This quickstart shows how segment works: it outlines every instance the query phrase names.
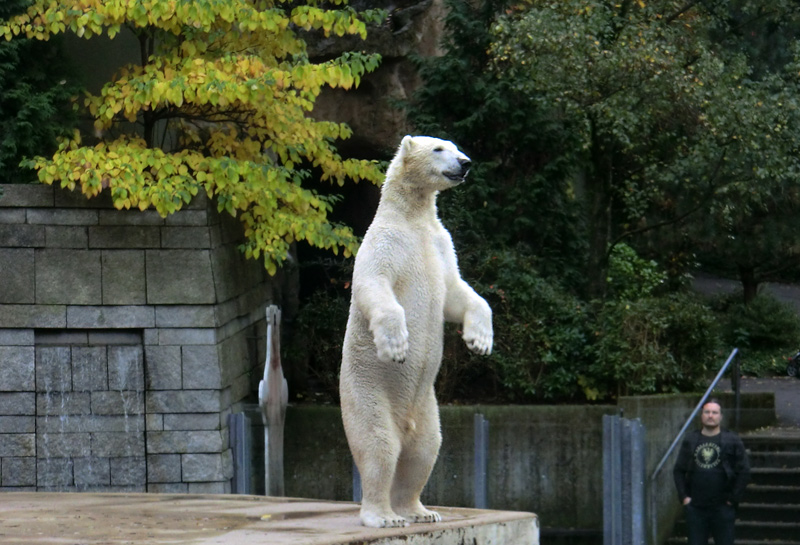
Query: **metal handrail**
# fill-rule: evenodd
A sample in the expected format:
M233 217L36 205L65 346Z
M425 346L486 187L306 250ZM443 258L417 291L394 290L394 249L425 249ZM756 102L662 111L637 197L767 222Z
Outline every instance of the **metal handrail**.
M666 462L701 408L732 362L736 362L733 377L733 382L735 393L735 418L736 426L738 429L740 406L738 361L736 357L738 353L738 349L734 348L727 360L703 395L700 401L692 412L668 449L656 467L650 478L649 495L649 503L651 519L651 529L652 545L656 545L657 541L657 521L655 503L655 481Z

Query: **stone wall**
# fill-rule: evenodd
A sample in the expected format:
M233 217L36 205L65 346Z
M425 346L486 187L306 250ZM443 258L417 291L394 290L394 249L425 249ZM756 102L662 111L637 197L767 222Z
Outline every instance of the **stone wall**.
M260 263L245 260L236 247L243 234L237 220L218 213L205 197L196 198L186 209L164 219L152 211L118 211L104 197L88 200L78 194L43 185L3 185L0 211L0 490L89 490L177 492L229 492L232 467L226 418L236 404L250 396L263 368L264 311L271 299L271 283Z

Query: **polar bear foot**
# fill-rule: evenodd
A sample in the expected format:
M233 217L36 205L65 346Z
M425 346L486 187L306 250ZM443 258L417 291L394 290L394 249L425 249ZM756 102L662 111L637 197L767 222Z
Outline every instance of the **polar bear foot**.
M393 512L382 513L378 513L370 511L366 511L362 509L360 516L362 524L367 527L380 528L401 527L405 527L409 525L409 521Z
M442 518L438 512L429 510L420 505L416 509L409 510L398 509L404 518L415 523L430 523L441 522Z

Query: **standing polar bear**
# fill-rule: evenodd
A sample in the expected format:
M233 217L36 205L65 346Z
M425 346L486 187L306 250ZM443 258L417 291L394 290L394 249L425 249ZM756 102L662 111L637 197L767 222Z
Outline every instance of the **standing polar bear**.
M436 460L441 443L438 407L433 385L441 363L444 321L463 323L463 338L472 351L485 355L491 354L493 338L491 307L460 277L452 239L437 217L436 200L438 192L464 182L471 160L451 142L434 138L405 136L388 168L378 209L356 257L352 285L352 298L344 343L340 382L342 415L347 439L362 480L363 495L360 516L365 527L404 527L410 522L440 522L441 516L421 505L420 496Z

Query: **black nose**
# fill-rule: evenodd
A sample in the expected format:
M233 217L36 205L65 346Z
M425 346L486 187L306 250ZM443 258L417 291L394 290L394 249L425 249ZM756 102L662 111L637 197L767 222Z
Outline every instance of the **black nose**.
M471 160L467 159L459 159L459 164L465 169L470 167L471 165Z

